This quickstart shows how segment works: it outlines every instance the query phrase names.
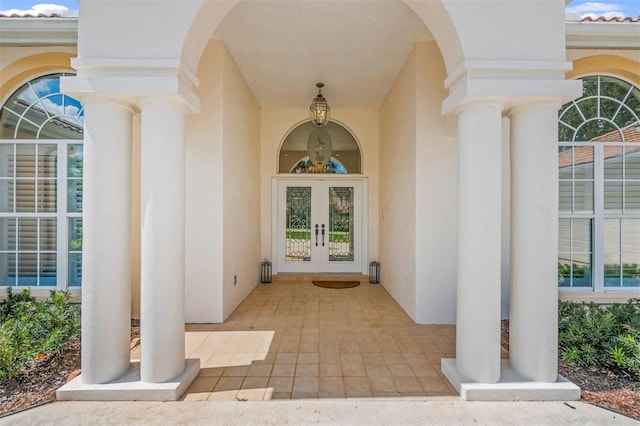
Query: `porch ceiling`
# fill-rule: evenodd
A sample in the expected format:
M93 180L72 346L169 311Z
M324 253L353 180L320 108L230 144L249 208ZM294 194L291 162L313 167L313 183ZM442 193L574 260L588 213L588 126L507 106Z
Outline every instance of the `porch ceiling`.
M323 91L332 108L377 108L382 102L416 41L433 39L429 30L404 2L397 0L381 0L377 1L353 0L263 1L247 0L235 7L220 25L214 36L225 42L260 105L280 108L308 106L316 93L315 83L321 81L327 85Z

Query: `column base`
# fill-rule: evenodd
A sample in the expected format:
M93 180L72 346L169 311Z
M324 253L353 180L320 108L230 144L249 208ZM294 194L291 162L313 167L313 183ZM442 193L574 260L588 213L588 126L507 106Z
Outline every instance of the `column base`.
M80 375L57 390L56 395L57 400L73 401L177 401L200 372L200 359L187 359L185 369L182 374L170 381L161 383L148 383L140 381L140 365L139 361L132 362L128 371L124 376L113 382L102 384L83 384Z
M473 382L460 375L456 365L456 359L441 359L441 371L452 385L458 392L463 400L474 401L564 401L579 400L581 396L580 388L558 374L556 383L535 382L524 378L510 368L508 360L501 360L501 377L500 382L490 384Z

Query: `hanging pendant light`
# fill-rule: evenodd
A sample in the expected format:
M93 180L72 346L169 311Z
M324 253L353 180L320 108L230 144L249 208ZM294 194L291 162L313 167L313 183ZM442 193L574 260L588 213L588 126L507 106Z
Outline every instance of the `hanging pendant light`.
M313 100L310 106L310 117L312 122L314 126L319 127L323 127L328 123L329 119L330 112L330 108L326 100L322 94L321 91L324 86L324 83L317 83L315 87L318 87L318 94Z

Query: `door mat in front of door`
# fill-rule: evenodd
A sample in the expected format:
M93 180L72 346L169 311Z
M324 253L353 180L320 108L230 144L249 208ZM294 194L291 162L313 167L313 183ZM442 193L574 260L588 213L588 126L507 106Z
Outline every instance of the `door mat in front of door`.
M338 289L349 288L356 287L360 285L360 281L332 281L322 280L320 281L314 280L313 283L316 286L325 288Z

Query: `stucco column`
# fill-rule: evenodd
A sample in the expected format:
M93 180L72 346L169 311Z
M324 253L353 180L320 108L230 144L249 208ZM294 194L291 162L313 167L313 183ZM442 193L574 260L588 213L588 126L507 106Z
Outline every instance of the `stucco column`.
M84 166L83 189L83 237L82 328L82 382L86 384L97 384L110 382L125 374L130 364L129 354L131 309L130 303L131 257L130 247L131 189L131 161L132 111L129 106L96 96L82 97L85 118L84 125L84 145L83 158Z
M498 101L486 100L471 103L458 110L458 236L456 365L460 374L470 380L482 383L494 383L500 380L500 306L501 284L501 196L502 106Z
M533 381L555 382L557 377L557 262L558 216L557 120L558 106L555 102L549 101L522 106L511 111L511 222L510 311L510 363L513 370Z
M152 97L141 100L141 213L142 217L141 246L141 381L152 383L164 382L174 378L185 370L184 321L184 233L185 223L184 216L185 187L184 151L185 111L182 105L168 98Z

